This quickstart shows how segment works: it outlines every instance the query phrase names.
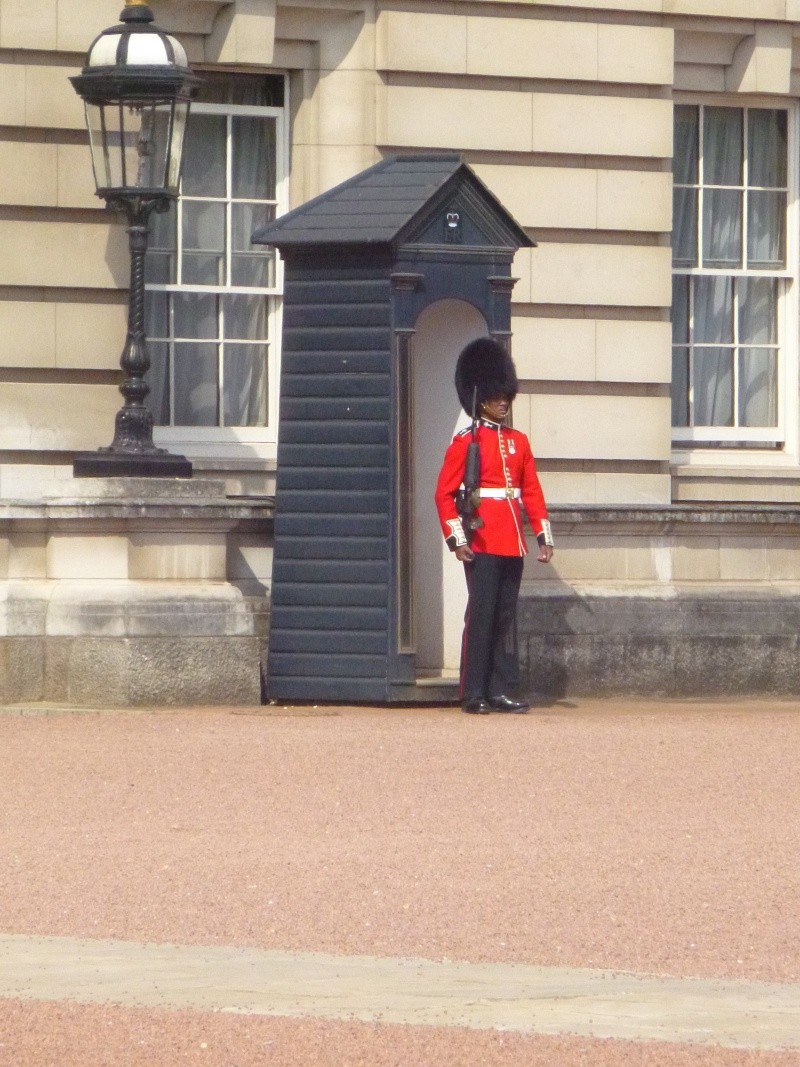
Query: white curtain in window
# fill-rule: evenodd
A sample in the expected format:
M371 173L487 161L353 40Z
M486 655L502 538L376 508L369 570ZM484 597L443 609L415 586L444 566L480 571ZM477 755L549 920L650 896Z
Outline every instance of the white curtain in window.
M705 188L703 198L703 262L705 266L722 267L740 266L742 258L742 191L736 187L742 184L742 113L740 109L724 108L706 108L704 112L703 133L703 176ZM720 185L724 188L708 188Z
M785 264L784 220L786 216L787 198L784 190L787 180L787 130L786 113L778 110L752 109L748 113L748 261L751 266L766 268L782 268Z
M247 345L226 343L223 364L223 414L226 425L260 425L267 420L267 349L265 345ZM275 154L274 121L235 115L232 120L232 177L234 198L263 199L273 196ZM264 209L258 204L246 203L233 206L234 216L232 279L234 284L263 286L269 283L266 271L269 252L264 248L253 249L250 239ZM262 296L255 295L236 302L238 313L235 321L226 321L225 338L252 341L267 338L268 301Z

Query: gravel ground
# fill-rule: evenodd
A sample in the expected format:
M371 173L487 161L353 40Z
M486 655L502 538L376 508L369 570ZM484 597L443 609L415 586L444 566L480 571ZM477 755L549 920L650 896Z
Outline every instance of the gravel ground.
M449 1028L415 1027L242 1016L58 1004L31 1005L14 1001L3 1004L0 1067L211 1067L797 1067L797 1053L771 1053L571 1037L548 1037Z
M796 813L800 807L800 716L792 703L655 704L578 701L517 716L468 717L453 709L279 708L0 716L0 930L20 933L273 948L606 968L676 975L800 981L799 873ZM0 1064L248 1064L607 1063L764 1064L797 1062L777 1055L698 1050L650 1045L623 1051L623 1043L470 1033L471 1059L458 1059L452 1031L134 1011L6 1002L0 1020ZM222 1047L247 1030L261 1053L201 1059L203 1033ZM123 1041L116 1059L63 1059L72 1031L110 1051ZM166 1060L139 1053L131 1035L139 1018L146 1045L169 1033L174 1051ZM43 1026L62 1051L53 1059L4 1054L43 1039ZM391 1031L393 1052L380 1051L377 1034ZM268 1061L261 1055L266 1041L276 1043Z

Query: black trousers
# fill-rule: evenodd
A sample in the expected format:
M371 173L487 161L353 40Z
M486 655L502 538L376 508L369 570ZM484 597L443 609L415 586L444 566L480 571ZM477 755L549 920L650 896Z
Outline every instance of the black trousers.
M519 684L519 669L516 618L517 604L523 569L523 557L501 556L476 552L474 560L464 564L468 590L468 597L461 653L461 698L464 702L510 694Z

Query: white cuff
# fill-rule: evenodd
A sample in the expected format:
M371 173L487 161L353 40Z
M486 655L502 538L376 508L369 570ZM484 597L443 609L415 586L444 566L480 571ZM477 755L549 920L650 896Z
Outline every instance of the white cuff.
M466 538L461 520L457 518L446 521L448 526L452 532L446 538L446 542L451 551L469 544Z

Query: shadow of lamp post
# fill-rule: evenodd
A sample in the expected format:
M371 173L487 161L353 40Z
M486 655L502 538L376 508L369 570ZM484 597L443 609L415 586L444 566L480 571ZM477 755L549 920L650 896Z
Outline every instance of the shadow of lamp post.
M144 379L150 365L145 332L144 269L151 213L167 211L179 190L183 142L191 99L200 81L191 72L182 44L153 25L153 14L145 0L129 0L121 13L121 23L102 32L91 45L81 74L70 79L85 106L97 194L112 208L123 211L127 218L131 261L127 339L119 362L125 377L120 387L125 403L116 416L114 440L110 446L75 456L73 475L85 477L139 476L192 477L191 462L153 444L153 416L144 402L150 388Z

